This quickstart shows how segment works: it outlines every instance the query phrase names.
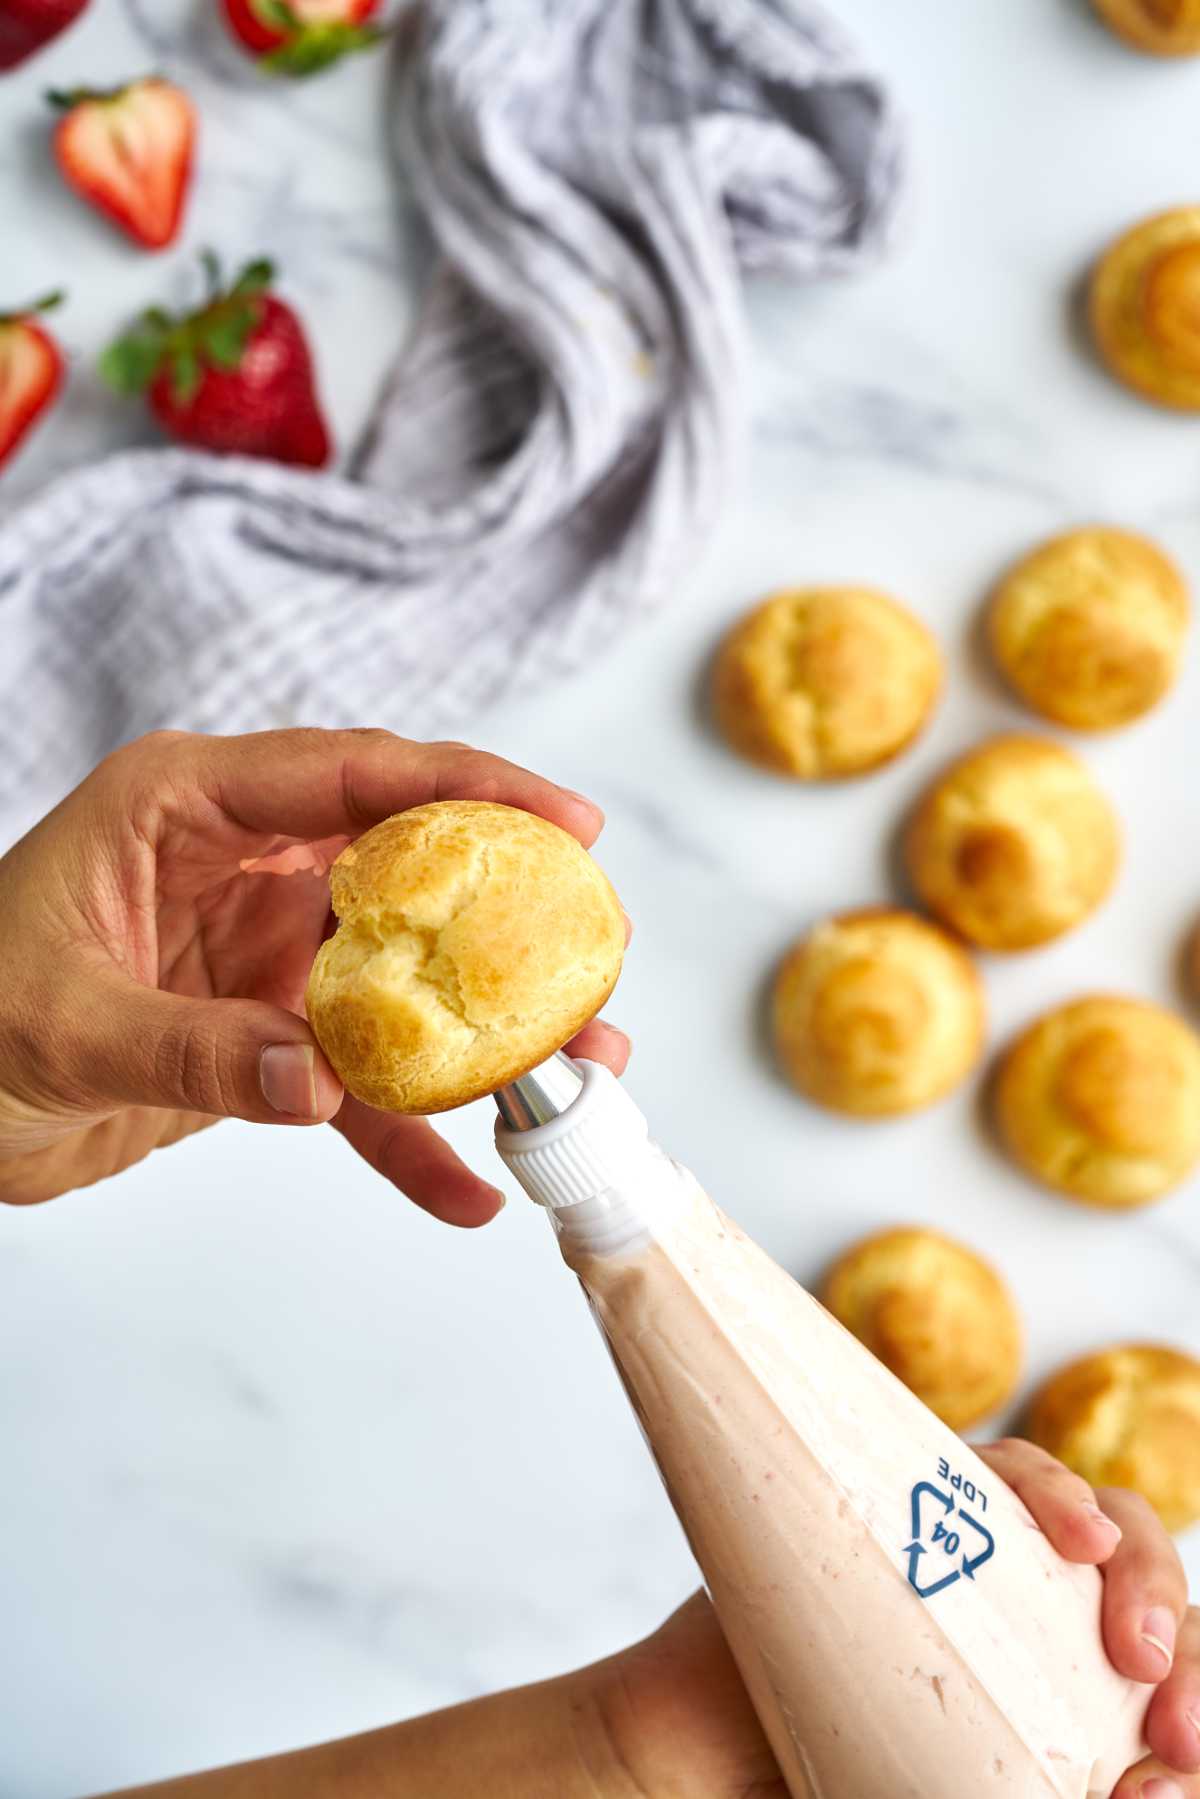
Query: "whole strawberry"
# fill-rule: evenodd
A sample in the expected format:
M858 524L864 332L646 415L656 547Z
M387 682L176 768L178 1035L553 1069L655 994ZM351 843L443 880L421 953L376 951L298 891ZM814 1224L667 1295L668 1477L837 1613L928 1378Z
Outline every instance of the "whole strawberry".
M0 0L0 71L15 67L55 37L85 10L88 0Z
M146 392L151 411L168 434L186 443L212 451L263 457L286 463L317 467L326 464L330 453L329 435L316 398L310 353L300 322L290 307L269 290L275 274L269 261L250 262L228 289L223 289L216 259L205 255L210 291L202 308L176 320L157 307L144 313L134 329L103 353L101 374L120 393Z
M7 461L36 420L52 403L62 383L63 359L57 343L40 324L37 317L61 302L61 294L53 293L23 309L0 316L0 467Z
M178 233L191 172L196 127L194 109L185 91L160 77L146 77L107 91L84 89L51 92L47 98L64 113L54 131L54 154L64 178L78 193L144 247L158 250L171 242Z
M221 0L229 25L243 46L259 58L261 67L296 77L316 73L348 53L371 48L385 35L367 22L378 8L379 0Z

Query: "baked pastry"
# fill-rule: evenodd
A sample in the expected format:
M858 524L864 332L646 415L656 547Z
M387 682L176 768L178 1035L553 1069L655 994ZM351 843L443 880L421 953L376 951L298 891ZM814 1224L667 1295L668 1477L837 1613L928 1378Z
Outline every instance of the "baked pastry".
M1200 1519L1200 1361L1171 1348L1146 1344L1119 1345L1089 1355L1061 1369L1045 1383L1032 1400L1025 1434L1094 1486L1113 1485L1138 1491L1152 1504L1168 1530L1180 1530Z
M331 870L331 901L340 925L316 956L305 997L308 1015L323 1050L349 1092L372 1106L400 1113L436 1113L486 1094L549 1057L596 1013L616 983L624 950L624 920L617 897L599 866L569 833L538 816L499 804L457 800L419 806L377 824L343 851Z
M1044 1014L1017 1039L1002 1059L995 1090L997 1119L1004 1140L1018 1162L1038 1180L1098 1207L1127 1208L1148 1203L1175 1185L1200 1161L1200 1037L1178 1016L1145 1000L1102 995L1084 998Z
M1092 0L1098 13L1117 35L1136 48L1164 56L1184 56L1200 53L1200 0Z
M855 586L790 589L773 594L735 624L719 650L714 673L714 705L718 725L730 744L753 762L797 779L818 780L856 775L891 760L917 736L933 709L941 684L941 656L934 638L916 617L884 594Z
M1094 525L1045 541L1011 569L998 586L989 611L989 632L996 659L1014 687L1035 710L1060 723L1081 730L1105 729L1126 723L1152 708L1172 684L1181 660L1189 612L1187 586L1177 567L1151 541L1125 530Z
M828 1274L819 1296L828 1309L950 1427L962 1430L998 1409L1012 1395L1021 1373L1022 1328L1014 1300L996 1270L968 1248L930 1229L897 1227L867 1238L842 1255Z
M1104 253L1091 278L1089 305L1092 328L1100 353L1112 372L1127 385L1157 403L1182 410L1200 410L1200 206L1179 208L1147 219L1124 234Z
M773 999L773 1029L779 1058L792 1083L809 1097L836 1110L862 1116L880 1116L910 1111L940 1098L965 1077L982 1052L985 1023L984 990L972 962L960 945L931 923L902 910L875 909L844 913L817 925L787 956L776 975Z
M987 742L958 760L928 791L910 821L904 842L908 870L917 891L937 917L974 943L992 950L1018 950L1045 943L1074 927L1098 905L1113 884L1119 860L1119 834L1114 812L1083 762L1049 740L1008 735Z

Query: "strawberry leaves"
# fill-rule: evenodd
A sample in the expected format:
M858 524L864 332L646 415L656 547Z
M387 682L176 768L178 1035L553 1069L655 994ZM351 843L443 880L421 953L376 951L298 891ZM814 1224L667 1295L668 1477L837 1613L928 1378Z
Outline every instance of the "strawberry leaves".
M28 305L0 313L0 326L16 324L24 320L50 311L61 305L65 298L65 290L58 289L47 293Z
M165 366L169 368L172 396L179 405L186 405L199 390L205 367L228 371L238 369L247 344L261 317L261 297L274 278L273 264L262 258L246 265L227 292L223 291L219 261L210 250L201 254L209 290L204 305L194 314L175 319L161 308L146 309L132 328L101 355L99 366L101 376L116 392L127 395L146 391Z
M385 32L379 27L336 22L301 27L276 49L268 52L259 59L259 66L266 71L293 77L305 77L319 72L348 54L368 51L384 39Z
M57 110L69 112L79 105L97 102L106 103L117 101L145 81L162 81L162 76L151 74L129 80L108 88L81 87L72 89L46 89L44 95L46 102Z
M251 0L253 11L262 24L280 36L280 43L259 58L259 66L268 72L301 77L319 72L347 54L369 50L387 35L380 28L347 20L305 21L286 0Z

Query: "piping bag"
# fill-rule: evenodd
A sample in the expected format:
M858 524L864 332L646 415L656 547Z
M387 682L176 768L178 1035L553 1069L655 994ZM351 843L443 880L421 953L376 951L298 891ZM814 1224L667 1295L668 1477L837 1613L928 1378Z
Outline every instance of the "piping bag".
M1094 1568L1064 1562L1014 1493L968 1447L713 1204L690 1174L650 1140L646 1120L609 1070L559 1054L498 1093L497 1150L519 1184L548 1210L563 1257L582 1283L698 1563L731 1651L794 1799L1107 1799L1123 1771L1143 1756L1142 1723L1151 1691L1112 1669L1100 1638L1101 1578Z

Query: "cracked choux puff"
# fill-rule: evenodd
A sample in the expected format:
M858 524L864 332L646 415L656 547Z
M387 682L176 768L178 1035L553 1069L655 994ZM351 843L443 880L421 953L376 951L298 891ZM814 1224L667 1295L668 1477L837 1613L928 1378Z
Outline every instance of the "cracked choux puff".
M1038 546L1007 573L995 591L988 614L990 640L997 661L1009 681L1033 709L1059 723L1080 730L1102 730L1125 724L1152 708L1173 683L1182 657L1189 610L1187 586L1177 567L1154 544L1138 534L1110 527L1092 526L1060 535Z
M1056 744L1032 737L1006 736L990 740L961 758L930 787L911 818L905 836L905 857L914 888L941 921L980 947L1004 952L1047 943L1081 922L1104 898L1115 879L1120 853L1118 825L1110 804L1081 760Z
M443 1111L489 1093L553 1054L598 1011L617 981L624 950L624 919L617 897L599 866L568 832L538 816L500 804L458 800L425 804L380 822L341 852L331 870L331 902L340 925L316 956L305 997L308 1016L322 1049L349 1092L373 1107L409 1115Z
M864 1239L843 1254L829 1272L818 1296L830 1312L950 1427L961 1431L995 1411L1011 1397L1021 1374L1022 1328L1016 1305L1005 1283L992 1267L970 1249L928 1228L893 1228Z
M797 779L815 781L859 775L894 758L919 734L933 709L941 687L943 662L934 637L916 617L887 595L859 587L816 587L778 591L735 623L718 651L713 678L713 705L719 729L732 747L758 765Z
M1117 35L1136 48L1163 56L1185 56L1200 53L1200 0L1092 0L1095 10Z
M773 995L773 1033L779 1060L791 1083L807 1096L832 1109L867 1118L909 1112L939 1099L963 1079L982 1053L985 1025L983 986L970 959L961 946L933 924L902 910L873 909L845 913L820 923L792 949L776 973Z
M1200 410L1200 205L1176 209L1147 219L1124 234L1103 254L1091 278L1089 301L1091 325L1100 354L1111 371L1129 387L1161 405L1189 411Z
M1131 1208L1151 1202L1182 1180L1200 1159L1200 1038L1184 1020L1147 1000L1101 995L1083 998L1042 1015L1012 1044L1001 1061L995 1087L996 1118L1003 1140L1018 1163L1037 1180L1100 1208Z
M1075 1361L1049 1378L1032 1400L1025 1434L1094 1486L1113 1485L1138 1491L1151 1503L1168 1530L1179 1531L1200 1519L1200 1360L1170 1348L1145 1343L1113 1346Z

